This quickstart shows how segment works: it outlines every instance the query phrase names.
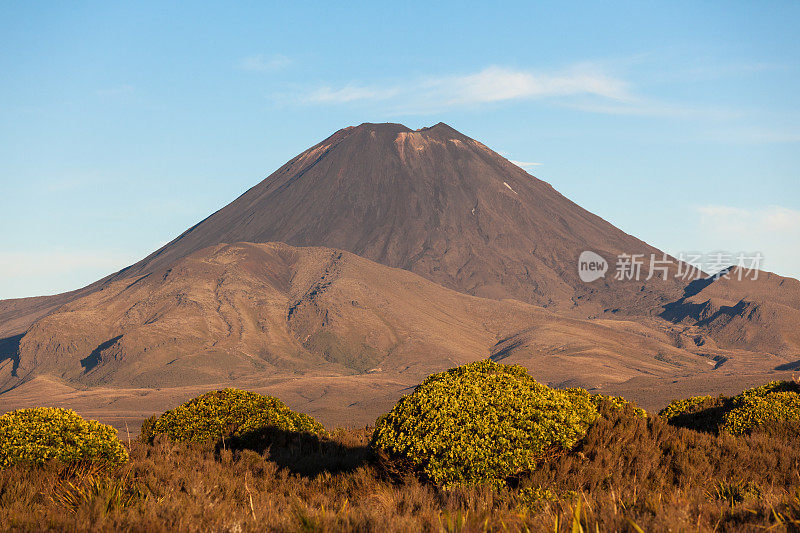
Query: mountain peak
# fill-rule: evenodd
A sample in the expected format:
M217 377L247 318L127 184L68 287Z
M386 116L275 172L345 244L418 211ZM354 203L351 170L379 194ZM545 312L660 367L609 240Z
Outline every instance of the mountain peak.
M383 123L377 123L365 122L355 126L350 126L336 132L350 135L362 133L363 134L386 135L386 136L397 135L401 133L416 133L439 137L449 137L462 139L467 137L444 122L440 122L431 126L427 126L414 130L402 124L389 122Z
M414 131L402 124L386 122L384 123L377 123L365 122L355 126L351 126L345 129L353 133L361 132L390 133L409 132Z
M437 133L444 134L452 134L460 136L464 136L464 135L444 122L439 122L432 126L422 127L415 131L420 132Z

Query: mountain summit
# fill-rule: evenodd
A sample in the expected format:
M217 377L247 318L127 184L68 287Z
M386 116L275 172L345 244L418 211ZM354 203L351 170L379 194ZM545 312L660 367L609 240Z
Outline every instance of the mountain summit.
M580 307L587 315L610 309L647 314L681 295L680 286L672 281L643 285L600 280L589 286L578 279L577 260L584 249L600 253L612 264L616 254L662 253L566 199L544 181L539 180L479 142L443 123L413 131L401 124L366 124L341 130L297 156L234 201L116 277L152 272L205 247L223 243L242 242L282 242L296 246L325 246L345 250L388 266L403 268L449 288L473 295L498 299L509 298L563 310Z

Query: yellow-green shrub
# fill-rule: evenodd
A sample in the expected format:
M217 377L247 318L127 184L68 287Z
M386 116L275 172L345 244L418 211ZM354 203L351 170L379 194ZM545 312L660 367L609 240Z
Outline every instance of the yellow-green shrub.
M773 381L763 386L747 390L734 397L719 397L703 396L674 401L658 414L663 417L671 424L704 431L718 432L723 431L734 434L742 434L767 424L794 421L800 421L800 385L790 381Z
M660 416L668 420L680 415L691 413L707 408L714 399L712 396L698 396L694 397L673 400L670 404L659 412L659 416Z
M86 420L73 411L59 408L34 408L16 410L0 416L0 467L6 467L16 463L39 464L52 460L56 460L64 463L85 462L115 464L125 463L128 459L127 452L117 436L116 430L110 426L91 420Z
M721 429L733 434L743 434L757 427L767 424L800 420L800 387L797 383L773 381L764 386L748 390L733 398L731 409L724 415L721 425Z
M156 435L165 434L175 441L186 441L199 442L231 437L245 437L266 428L275 428L288 432L306 432L318 434L325 434L324 427L308 415L292 411L283 402L276 398L238 389L229 388L206 393L156 417L146 420L142 427L141 435L144 440L151 442Z
M421 476L443 486L480 484L485 483L501 487L508 477L533 469L538 461L548 452L572 448L599 415L589 396L552 389L535 381L523 367L498 364L488 359L452 369L429 377L412 394L402 398L388 414L378 419L371 445L378 455L403 464Z

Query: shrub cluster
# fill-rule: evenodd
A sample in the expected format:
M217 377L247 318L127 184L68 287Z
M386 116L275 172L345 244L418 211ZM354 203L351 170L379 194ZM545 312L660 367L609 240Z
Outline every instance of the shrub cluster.
M694 413L711 407L715 400L712 396L697 396L693 397L673 400L670 404L659 412L659 416L668 420L683 415Z
M800 420L800 385L794 382L785 382L773 381L764 386L748 390L733 398L730 409L723 417L721 429L736 435L748 432L755 428L770 424Z
M183 442L201 442L226 438L246 438L269 428L287 432L310 433L321 435L325 433L323 426L308 415L292 411L283 402L276 398L238 389L228 388L201 395L161 415L147 420L142 426L141 438L147 442L152 442L156 435L165 434L174 441Z
M658 414L672 425L717 433L721 431L736 435L747 433L756 428L778 423L800 421L800 384L790 381L773 381L763 386L747 390L734 397L717 397L703 396L674 401Z
M522 366L498 364L490 360L483 360L428 377L412 394L402 398L388 414L378 419L371 443L372 450L389 461L398 462L422 477L442 486L485 484L502 486L509 477L531 470L548 453L572 448L600 414L588 394L554 390L535 381Z
M797 531L800 523L800 479L797 474L800 432L794 423L763 427L743 436L715 435L671 426L659 417L640 418L627 407L602 414L572 451L551 457L508 489L494 490L481 486L444 491L409 477L402 483L387 482L365 452L371 435L362 429L338 430L320 446L304 453L260 454L249 451L216 450L206 445L174 443L163 437L152 444L132 442L130 463L123 468L96 470L79 465L48 464L34 472L19 466L0 469L0 528L22 531L66 530L93 531L401 531L700 531L704 532Z
M375 431L343 430L321 439L322 427L307 416L294 413L278 400L231 388L206 394L146 423L147 440L160 432L189 444L173 444L168 438L132 443L130 464L124 468L104 468L128 458L113 429L62 409L25 409L0 416L0 523L16 529L185 530L188 516L194 529L225 530L483 530L488 529L650 531L685 530L712 531L799 530L800 510L798 383L773 382L732 397L698 397L674 402L654 418L620 398L594 395L582 389L554 390L535 382L523 368L483 361L433 375L379 420ZM280 447L271 439L269 455L237 449L218 449L189 443L229 435L232 441L253 433L292 440L292 446ZM410 478L401 483L385 483L380 467L394 467L453 490L447 490ZM674 426L677 419L715 429L719 435ZM368 441L380 461L369 465ZM26 465L48 463L33 474Z
M0 416L0 467L7 467L16 463L41 464L53 460L68 464L79 462L111 464L120 464L128 461L128 453L118 438L116 430L110 426L91 420L86 420L73 411L64 408L37 408L16 410Z

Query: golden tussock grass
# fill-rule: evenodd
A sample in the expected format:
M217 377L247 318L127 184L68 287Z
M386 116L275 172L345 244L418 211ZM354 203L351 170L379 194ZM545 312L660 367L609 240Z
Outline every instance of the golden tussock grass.
M645 420L626 410L605 414L573 451L550 457L533 473L510 480L508 488L472 487L445 491L411 477L385 476L385 469L369 455L369 430L337 430L328 438L292 435L273 439L281 444L259 451L208 444L176 444L161 436L151 445L132 441L129 464L110 469L79 465L67 467L55 463L36 468L17 466L0 470L0 524L8 530L265 531L597 531L800 531L800 451L797 446L800 428L796 423L771 426L745 436L716 435L670 426L656 416Z

